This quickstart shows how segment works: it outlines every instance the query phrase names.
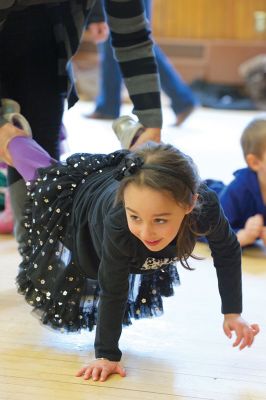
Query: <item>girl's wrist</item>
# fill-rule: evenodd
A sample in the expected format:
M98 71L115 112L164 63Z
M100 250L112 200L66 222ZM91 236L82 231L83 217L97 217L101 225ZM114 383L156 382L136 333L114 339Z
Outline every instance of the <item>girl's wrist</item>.
M224 314L224 319L228 319L241 317L241 314L239 313L227 313L229 314Z

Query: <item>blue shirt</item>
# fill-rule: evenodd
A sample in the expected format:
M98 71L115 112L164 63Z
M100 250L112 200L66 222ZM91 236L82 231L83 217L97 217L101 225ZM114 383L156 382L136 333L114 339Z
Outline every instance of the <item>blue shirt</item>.
M266 205L264 204L258 180L257 174L249 168L244 168L234 172L234 180L222 190L219 194L220 201L225 213L225 214L229 221L231 226L236 232L243 228L248 218L258 214L264 215L264 226L266 223Z

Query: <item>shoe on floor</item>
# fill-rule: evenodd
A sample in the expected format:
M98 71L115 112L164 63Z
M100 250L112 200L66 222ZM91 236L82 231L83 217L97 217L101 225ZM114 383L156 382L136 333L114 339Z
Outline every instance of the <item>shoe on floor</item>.
M12 165L12 160L8 151L8 145L11 139L15 137L20 136L32 137L32 134L30 126L28 122L21 114L17 113L7 113L2 116L1 119L4 123L0 127L0 161L3 161L9 165ZM22 131L15 130L14 127L18 128Z
M113 130L118 138L120 142L122 149L128 149L132 146L139 136L145 129L143 125L132 118L128 116L123 116L118 118L113 122L112 126Z
M177 120L175 125L178 126L179 126L184 123L187 118L193 113L196 107L192 106L185 109L185 110L180 113L177 114Z

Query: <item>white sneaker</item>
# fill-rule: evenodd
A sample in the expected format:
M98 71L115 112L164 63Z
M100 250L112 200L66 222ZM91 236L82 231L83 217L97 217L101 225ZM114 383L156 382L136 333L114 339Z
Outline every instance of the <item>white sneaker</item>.
M3 115L11 113L20 113L21 110L20 107L19 103L11 99L4 98L0 100L2 105L1 110L1 114Z
M144 126L140 123L135 121L134 119L129 116L122 116L113 121L112 128L119 140L123 149L129 149L134 143L134 139L137 134L140 130L143 131L145 130Z
M32 137L32 134L30 126L27 120L21 114L17 113L9 113L4 115L1 119L2 124L0 127L0 161L4 161L7 164L12 166L13 165L11 157L8 150L8 145L10 141L15 137L21 136L24 137Z

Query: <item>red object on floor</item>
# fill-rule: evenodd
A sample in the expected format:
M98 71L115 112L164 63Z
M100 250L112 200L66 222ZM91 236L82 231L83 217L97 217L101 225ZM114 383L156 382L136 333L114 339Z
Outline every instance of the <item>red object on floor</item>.
M12 234L14 226L13 213L11 208L10 197L9 191L7 189L5 196L5 207L4 211L0 212L0 234Z

